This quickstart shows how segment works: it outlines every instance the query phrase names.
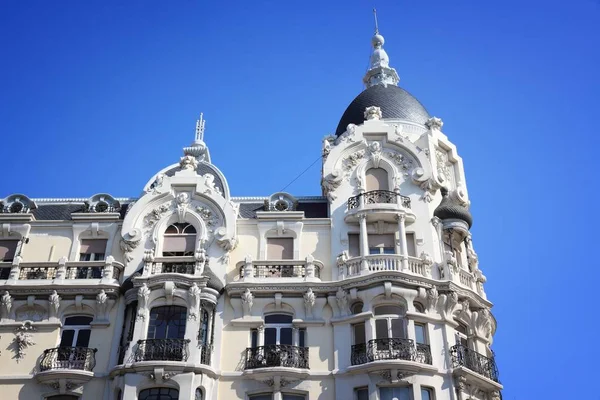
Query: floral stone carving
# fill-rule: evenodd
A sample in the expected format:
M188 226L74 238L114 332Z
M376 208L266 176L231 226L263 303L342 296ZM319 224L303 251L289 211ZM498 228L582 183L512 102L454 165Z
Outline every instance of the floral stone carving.
M30 322L25 322L22 326L18 327L15 331L15 335L14 344L16 352L15 358L18 363L26 356L25 350L30 347L36 344L33 339L33 335L32 333L36 331L36 328L32 326Z

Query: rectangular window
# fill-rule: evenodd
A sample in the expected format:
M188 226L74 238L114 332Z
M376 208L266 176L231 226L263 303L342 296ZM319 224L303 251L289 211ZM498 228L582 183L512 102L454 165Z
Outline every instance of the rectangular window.
M267 238L267 260L286 260L293 259L293 238Z
M80 247L80 257L79 261L99 261L104 260L106 251L107 241L106 239L82 239Z
M380 390L380 400L410 400L410 388L406 387L381 387Z
M406 236L407 246L408 256L414 257L418 256L416 254L415 240L415 236L414 233L407 233Z
M363 388L358 388L354 390L355 394L354 398L356 399L354 400L369 400L369 395L368 388L366 387L361 387Z
M379 339L385 339L389 337L388 333L388 329L387 320L385 319L379 319L375 321L376 323L376 338Z
M165 235L163 245L163 256L180 256L187 255L191 253L193 255L195 249L195 245L196 235Z
M18 242L20 242L16 240L0 240L0 262L12 262L14 258Z
M405 337L404 332L404 320L402 319L391 319L392 335L393 338L403 338Z
M247 398L249 398L249 400L272 400L273 398L272 394L260 394L256 395L251 395Z
M354 339L354 344L362 344L366 343L365 328L365 324L363 323L358 323L360 324L355 324L351 327L353 327Z
M360 238L359 234L350 233L348 234L349 248L349 257L356 257L360 256Z
M426 325L417 323L415 323L415 337L416 343L421 344L427 344L428 342L427 343Z
M258 347L258 330L256 329L252 329L251 332L251 348L255 348Z
M293 394L289 394L283 393L282 398L282 400L306 400L306 397L303 395Z
M426 388L422 387L421 390L421 396L422 400L434 400L434 393L433 389L429 388Z
M300 328L299 331L298 346L301 347L306 347L306 328Z
M372 235L368 235L369 251L370 254L395 254L395 242L393 234L388 234L378 235L374 234Z

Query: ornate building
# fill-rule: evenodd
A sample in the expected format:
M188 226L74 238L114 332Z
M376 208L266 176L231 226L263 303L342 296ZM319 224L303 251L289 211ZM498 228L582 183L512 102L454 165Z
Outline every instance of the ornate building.
M0 375L3 399L92 400L170 400L174 399L317 400L499 400L501 388L491 346L496 325L484 289L485 277L480 269L469 231L472 220L461 158L442 130L442 120L431 116L417 99L400 87L398 73L390 67L381 34L372 37L373 52L364 81L366 89L353 100L341 118L335 135L324 138L322 149L322 197L296 197L284 192L265 197L232 197L225 175L213 164L204 137L204 120L198 120L195 139L178 162L151 176L139 198L117 198L101 193L86 199L32 199L20 194L9 195L0 203Z

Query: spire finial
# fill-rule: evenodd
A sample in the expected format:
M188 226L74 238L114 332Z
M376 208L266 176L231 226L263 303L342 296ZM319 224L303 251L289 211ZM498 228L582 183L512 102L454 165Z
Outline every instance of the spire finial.
M375 33L371 40L373 48L373 52L370 59L370 66L363 79L363 82L367 88L377 85L389 85L387 84L397 85L399 81L399 77L394 68L389 67L389 58L386 52L383 48L385 41L383 36L379 32L377 14L375 7L373 10L375 26Z
M375 35L379 34L378 25L377 12L375 8L373 8L374 19L375 25Z
M202 142L205 128L205 121L203 118L203 113L201 113L199 118L196 123L195 141L198 142Z

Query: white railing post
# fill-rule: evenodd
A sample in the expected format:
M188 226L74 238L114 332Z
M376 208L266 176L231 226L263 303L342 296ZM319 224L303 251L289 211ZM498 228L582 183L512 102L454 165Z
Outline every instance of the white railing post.
M252 257L249 255L247 255L244 260L244 274L243 272L244 279L252 278L254 277L253 264Z

